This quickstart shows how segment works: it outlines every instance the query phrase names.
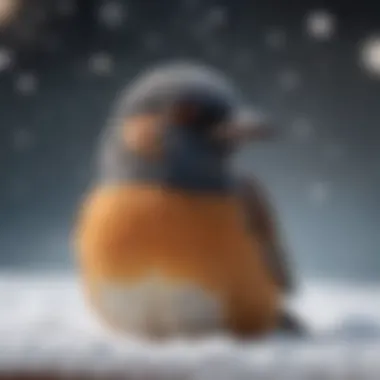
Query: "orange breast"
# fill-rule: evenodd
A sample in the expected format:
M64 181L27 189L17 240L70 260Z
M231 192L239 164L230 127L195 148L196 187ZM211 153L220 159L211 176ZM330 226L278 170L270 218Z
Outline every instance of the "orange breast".
M277 317L278 303L277 290L263 263L259 243L247 231L238 201L233 196L195 195L169 191L159 188L136 186L98 188L90 194L83 207L78 224L76 240L80 263L87 287L104 280L132 283L157 270L172 281L190 281L216 293L225 300L230 326L234 330L241 333L264 330L273 327Z

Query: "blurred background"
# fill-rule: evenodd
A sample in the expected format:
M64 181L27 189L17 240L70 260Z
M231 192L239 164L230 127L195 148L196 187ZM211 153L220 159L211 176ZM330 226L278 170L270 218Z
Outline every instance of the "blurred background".
M253 174L263 181L274 201L281 227L297 270L304 277L380 283L380 4L374 1L349 2L342 0L320 1L233 0L0 0L0 271L72 271L74 260L69 238L78 205L91 180L98 137L110 113L114 100L130 79L151 65L173 59L188 59L200 61L221 69L239 85L249 101L270 119L283 135L280 141L248 146L235 156L235 165L242 171Z

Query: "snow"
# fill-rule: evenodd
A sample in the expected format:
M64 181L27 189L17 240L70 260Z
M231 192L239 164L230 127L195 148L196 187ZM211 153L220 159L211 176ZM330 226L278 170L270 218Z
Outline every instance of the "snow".
M124 23L126 18L126 14L127 10L126 11L125 6L122 2L112 1L108 1L100 6L98 14L99 22L105 26L111 29L116 29L122 27Z
M17 128L13 131L12 136L12 148L17 152L24 152L32 148L35 142L35 137L28 129L22 128Z
M28 96L33 94L37 91L38 83L38 79L34 74L30 73L21 73L23 74L19 75L15 82L15 89L18 94Z
M271 48L275 50L280 50L286 47L287 38L286 34L283 30L277 29L272 29L267 32L265 36L265 41L267 45Z
M102 372L124 373L148 379L180 379L185 377L193 379L246 379L265 374L265 379L275 379L276 373L302 375L302 379L314 373L331 376L326 378L343 379L346 371L355 369L363 380L380 372L380 286L348 286L344 284L306 283L296 298L288 301L288 306L304 319L313 333L309 340L294 339L277 336L258 342L239 343L228 337L212 337L196 341L174 341L156 344L129 337L120 337L103 328L84 303L77 278L62 275L20 276L5 274L0 277L0 303L2 311L0 315L0 370L23 367L30 370L51 367L67 372L78 370L90 370L94 373Z
M314 138L315 134L315 130L313 126L309 120L305 118L301 117L299 117L294 120L291 126L290 134L292 139L293 140L301 143L308 142L309 142Z
M362 66L370 76L377 79L380 75L380 35L376 35L367 38L366 40L362 42L361 47L361 64Z
M13 56L12 51L6 48L0 47L0 73L1 73L5 71L11 67L13 62Z
M89 61L89 65L90 71L96 75L101 76L107 76L111 74L113 70L114 66L114 62L112 56L109 54L104 52L101 52L94 54L90 57Z
M318 205L322 205L326 203L329 199L331 192L331 184L325 181L316 181L311 185L310 190L310 196L311 202Z
M296 71L292 69L287 69L281 72L280 73L279 78L279 82L280 88L286 91L290 92L295 90L300 87L301 83L301 79L300 74Z
M317 40L327 40L331 39L335 32L336 26L336 21L335 17L331 13L326 10L320 9L321 10L316 10L309 13L306 18L306 26L307 32L309 36Z

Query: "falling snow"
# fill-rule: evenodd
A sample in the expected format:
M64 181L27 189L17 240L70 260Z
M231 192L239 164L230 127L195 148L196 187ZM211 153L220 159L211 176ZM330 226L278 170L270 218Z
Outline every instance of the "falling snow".
M248 106L242 106L239 110L235 117L236 122L243 127L245 127L250 128L253 122L256 123L264 123L264 122L266 118L264 112L261 111Z
M100 6L98 14L98 18L100 23L111 29L115 29L121 27L125 21L126 15L126 11L125 6L122 2L112 1L108 1Z
M347 46L350 51L346 58L350 60L339 75L335 75L340 68L336 64L343 56L339 47L342 38L347 36L348 22L340 22L340 15L325 9L312 9L295 21L274 21L260 29L261 44L252 43L258 38L241 31L250 28L250 18L242 27L229 10L229 5L211 5L199 0L183 0L181 11L186 16L164 27L155 22L142 23L148 5L141 10L129 1L117 0L101 0L95 11L94 37L77 56L70 56L74 64L70 66L85 68L87 79L92 78L96 85L110 77L117 82L117 73L136 72L139 66L166 53L172 57L181 54L189 56L199 54L203 60L212 60L232 75L238 74L239 79L248 91L248 102L258 103L269 110L268 118L279 116L279 124L284 123L288 139L298 144L291 144L304 153L310 147L310 154L315 153L315 162L307 169L311 179L300 188L300 195L313 205L323 205L329 202L341 186L341 177L348 181L354 177L356 169L352 170L349 163L355 159L355 149L361 145L350 134L353 130L347 121L349 112L341 112L334 102L328 103L344 86L351 87L350 78L361 79L360 70L367 76L358 93L364 93L365 84L376 85L380 77L380 35L365 30L365 19L360 22L364 28L360 35L360 43L355 46L354 39ZM8 78L1 83L9 82L17 96L9 96L10 101L30 107L23 115L11 115L16 119L3 140L9 143L8 150L15 157L27 160L43 137L32 131L49 119L49 129L53 125L56 111L65 109L66 99L55 99L56 103L45 107L45 103L37 103L50 91L59 94L60 89L51 88L49 73L39 74L33 66L34 59L26 62L19 58L28 54L18 54L18 46L8 45L0 45L0 79ZM42 34L39 47L53 56L64 56L72 48L60 32ZM58 18L75 23L76 15L81 6L77 0L57 0L53 16ZM376 99L357 103L348 102L347 107L357 108L357 115L372 115L362 123L355 121L359 126L365 125L364 141L367 136L367 124L378 122L375 111L369 109ZM6 26L18 13L19 0L0 0L0 29ZM21 176L8 180L8 187L16 200L29 188ZM66 161L77 164L84 155L83 141L78 138L76 150L65 148ZM297 46L293 27L302 28L304 36L302 48ZM80 179L87 178L90 164L75 167ZM66 86L68 91L84 85L81 77L77 74L78 83ZM240 115L243 119L263 117L250 111ZM283 104L287 104L287 95L291 98L290 107L285 110L285 118L281 120ZM115 52L114 40L125 38L121 49ZM375 175L369 174L368 187L376 188ZM317 141L328 134L330 125L334 131L329 140ZM26 34L25 30L38 33L27 23L19 34ZM27 38L27 50L33 52L32 38ZM358 154L358 166L365 163L360 156L366 156L365 152ZM226 26L231 26L231 34L223 38ZM61 74L69 76L70 71L57 70L57 78ZM320 70L320 62L328 62L327 70ZM361 199L359 207L366 206L370 199ZM357 195L347 188L347 199ZM260 169L266 168L264 161L256 163ZM285 161L281 170L291 172ZM355 87L347 94L354 99ZM334 83L327 83L326 75L334 79ZM172 29L179 23L184 30ZM376 153L368 152L368 157L377 157ZM319 207L313 207L310 211L318 213ZM359 29L353 28L350 33L357 34ZM184 34L191 42L181 40ZM4 116L9 110L4 106ZM288 143L285 139L277 145ZM148 17L156 17L151 12ZM18 112L16 108L8 112ZM321 171L327 168L327 173Z
M218 33L223 27L227 25L228 21L228 13L226 9L222 7L216 6L209 9L192 27L191 32L202 42L210 41L210 39ZM212 47L212 43L208 45L208 49Z
M101 76L107 76L111 74L114 68L114 63L113 59L110 54L102 52L101 53L97 53L90 57L89 62L89 67L90 71L96 75Z
M30 73L25 73L20 75L16 78L15 87L16 92L20 94L21 95L31 95L36 92L38 85L38 80L36 76Z
M226 9L222 7L215 7L210 9L206 17L206 21L210 29L217 29L227 24L228 20L228 13Z
M4 48L0 48L0 73L10 68L13 62L13 57L12 52L8 49Z
M17 129L13 131L12 140L12 145L14 150L18 152L26 151L32 147L35 141L35 139L32 133L26 129Z
M314 137L315 133L313 126L309 120L304 118L298 118L293 121L293 122L291 126L291 135L293 139L299 142L307 142L309 141Z
M373 36L364 41L361 47L360 56L361 54L361 65L371 76L375 77L380 78L380 35L376 36Z
M279 50L285 48L286 44L286 33L282 30L274 29L269 31L268 31L265 37L266 44L271 48L275 50Z
M308 14L306 18L306 29L309 36L318 40L327 40L331 39L335 32L336 22L335 18L332 14L325 10L318 10Z
M311 185L310 194L310 198L312 202L318 205L321 205L325 203L329 198L331 190L330 188L330 184L326 182L317 182Z
M280 88L281 88L286 91L292 91L296 89L300 86L301 82L301 79L300 74L296 71L292 69L288 69L281 72L279 76L279 82Z

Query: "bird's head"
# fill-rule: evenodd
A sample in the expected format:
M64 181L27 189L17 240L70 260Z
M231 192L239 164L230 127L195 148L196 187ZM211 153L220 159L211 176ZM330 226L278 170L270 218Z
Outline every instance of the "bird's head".
M244 141L265 139L271 135L271 130L253 120L240 120L236 117L241 106L239 96L233 86L220 74L208 68L194 64L174 64L159 67L144 74L128 87L120 102L119 107L107 133L102 159L102 178L114 181L131 181L158 184L173 188L203 191L224 191L229 188L231 180L228 170L227 160L232 152Z

